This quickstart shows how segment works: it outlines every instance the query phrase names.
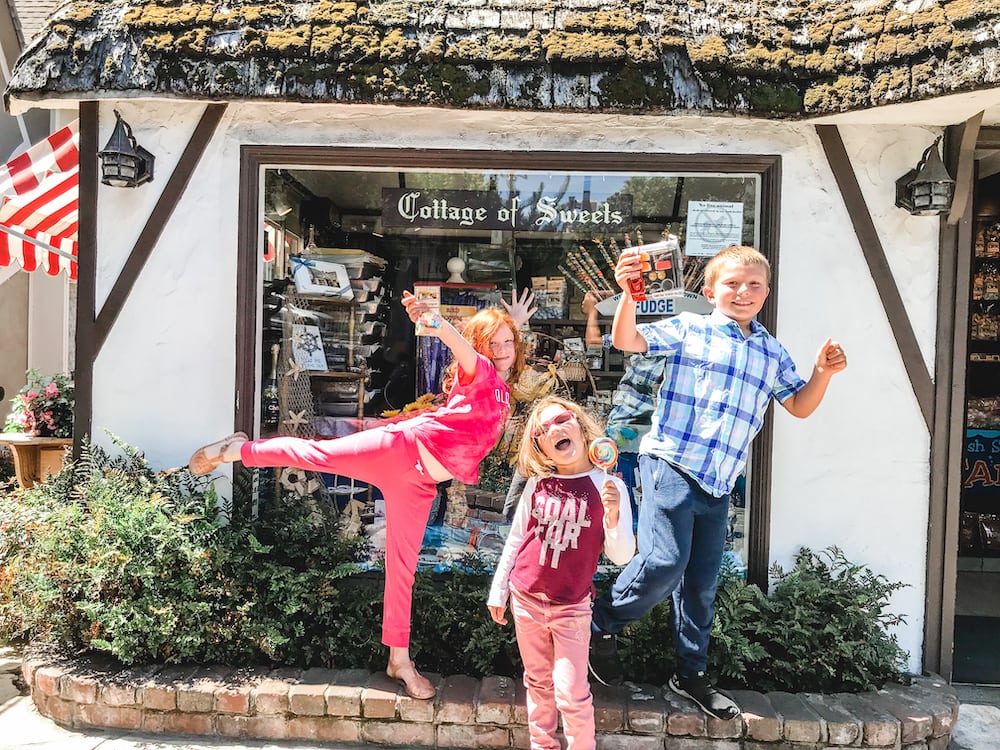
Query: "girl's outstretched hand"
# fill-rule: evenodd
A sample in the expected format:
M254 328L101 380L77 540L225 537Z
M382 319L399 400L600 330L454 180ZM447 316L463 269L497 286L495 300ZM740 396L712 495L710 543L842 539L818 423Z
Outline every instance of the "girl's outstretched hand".
M487 607L494 622L501 625L507 625L507 620L505 616L506 606L489 606Z
M419 315L430 310L429 306L425 303L420 301L408 290L402 291L402 302L412 322L416 323Z
M423 324L425 327L425 332L435 333L441 326L441 317L437 310L433 309L426 303L418 300L413 294L408 291L404 290L402 296L402 303L406 310L409 317L414 324Z
M615 482L608 477L604 483L601 492L601 501L604 508L604 527L608 529L614 528L618 525L619 515L620 494Z
M525 288L519 299L516 290L512 289L511 294L511 302L508 303L501 297L501 303L513 320L517 327L524 325L537 310L537 306L533 307L535 295L530 289Z

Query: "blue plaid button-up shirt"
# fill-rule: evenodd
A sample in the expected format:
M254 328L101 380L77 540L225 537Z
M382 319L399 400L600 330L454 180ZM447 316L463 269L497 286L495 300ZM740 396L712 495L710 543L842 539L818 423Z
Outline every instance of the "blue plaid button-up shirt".
M744 469L751 441L760 430L768 403L773 396L781 404L805 385L787 351L760 323L751 321L751 335L745 338L737 323L716 310L710 315L682 313L672 318L636 326L648 345L648 355L666 359L651 431L642 439L641 452L661 458L688 474L708 493L716 497L727 495Z
M656 394L663 375L664 358L638 353L633 354L612 396L612 406L607 417L606 434L615 441L623 452L638 453L641 439L650 428L654 411ZM605 333L602 338L605 348L612 348L611 335Z

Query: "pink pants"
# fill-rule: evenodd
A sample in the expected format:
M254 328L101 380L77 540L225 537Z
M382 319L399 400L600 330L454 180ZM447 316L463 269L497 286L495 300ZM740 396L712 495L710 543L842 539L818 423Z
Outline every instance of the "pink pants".
M290 467L348 476L379 487L384 497L387 517L385 566L386 572L383 607L382 643L391 647L408 647L409 643L413 583L420 548L432 504L437 492L436 482L429 477L420 460L415 440L407 433L389 425L330 440L311 440L283 437L246 442L241 449L241 461L249 467Z
M511 606L519 649L524 666L524 683L527 694L527 712L531 750L559 750L560 745L555 735L557 726L557 709L562 716L563 732L567 742L567 750L595 750L595 724L593 702L588 679L588 655L591 627L591 609L589 596L574 604L556 604L511 587Z

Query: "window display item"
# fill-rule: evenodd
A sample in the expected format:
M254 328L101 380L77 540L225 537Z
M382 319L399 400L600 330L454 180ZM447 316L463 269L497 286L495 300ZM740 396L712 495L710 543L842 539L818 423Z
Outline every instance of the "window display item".
M346 267L342 264L308 258L300 256L292 256L291 261L292 272L297 292L301 294L315 295L327 297L336 297L350 300L354 298L354 294L349 276Z
M979 521L982 548L984 552L993 555L1000 554L1000 515L992 514L979 514Z
M964 511L961 514L959 541L959 552L967 555L978 554L981 552L980 543L979 520L979 514L974 512Z
M540 276L532 278L532 291L535 296L534 303L537 309L533 317L535 319L565 319L568 314L569 295L566 277L560 276L549 277Z
M462 275L466 267L466 262L460 257L451 257L447 262L446 267L449 273L448 283L465 283L465 279Z
M272 357L270 378L262 394L262 421L264 426L274 428L278 426L280 415L280 407L278 389L278 363L280 348L280 344L273 344L271 348Z
M307 370L327 370L327 363L321 333L318 326L311 325L293 324L292 329L292 343L294 359L299 366Z
M683 263L678 238L670 234L666 240L646 245L637 246L643 262L641 276L629 280L629 294L635 301L653 300L683 294L684 288Z

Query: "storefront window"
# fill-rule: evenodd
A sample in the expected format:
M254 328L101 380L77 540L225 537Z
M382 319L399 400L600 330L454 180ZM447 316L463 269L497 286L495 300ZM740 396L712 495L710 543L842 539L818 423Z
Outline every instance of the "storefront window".
M701 293L705 260L733 243L760 246L761 178L759 174L516 170L263 167L258 226L262 227L260 361L256 423L262 436L338 437L424 406L439 393L447 352L436 339L416 336L399 300L405 289L433 299L456 323L482 306L497 304L514 289L532 288L539 310L531 322L529 357L536 380L525 387L504 437L482 466L477 488L453 482L441 487L422 547L421 566L443 569L476 558L490 566L499 553L509 527L503 509L521 423L534 397L552 389L578 400L603 420L628 360L620 351L585 340L586 319L580 303L588 290L605 299L618 292L612 269L618 254L627 245L677 244L677 256L649 278L650 299L639 308L646 321L684 311L710 311ZM260 476L260 503L285 493L306 494L334 504L344 515L349 533L365 535L377 560L384 535L384 514L378 489L342 476L316 475L290 469ZM733 562L742 569L747 565L749 484L742 481L734 495L729 545ZM602 303L599 327L609 334L614 299ZM635 462L624 460L618 469L630 472Z

